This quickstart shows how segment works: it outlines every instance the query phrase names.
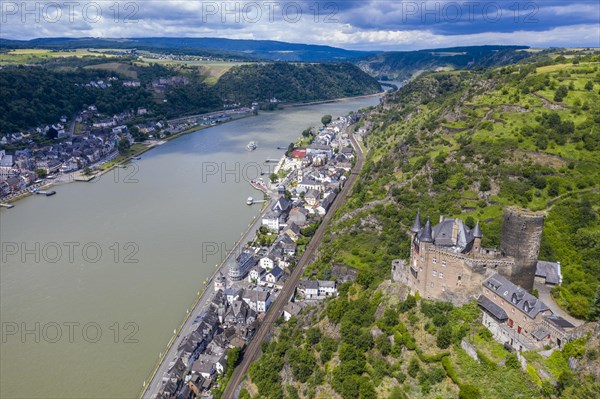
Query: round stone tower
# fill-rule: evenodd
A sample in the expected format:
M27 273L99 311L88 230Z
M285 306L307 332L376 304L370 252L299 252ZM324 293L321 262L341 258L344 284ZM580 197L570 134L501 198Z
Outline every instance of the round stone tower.
M543 228L544 218L544 214L539 212L534 212L514 207L509 207L504 210L502 231L500 249L502 253L515 258L515 263L511 273L510 280L514 283L528 290L532 289L533 285Z

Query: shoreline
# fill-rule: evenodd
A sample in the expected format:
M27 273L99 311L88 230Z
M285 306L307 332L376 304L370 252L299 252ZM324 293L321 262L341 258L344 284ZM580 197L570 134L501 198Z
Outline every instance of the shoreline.
M242 119L255 116L254 114L250 113L245 115L222 122L219 122L212 126L201 126L190 128L167 137L158 141L153 145L148 145L144 148L132 154L128 154L124 159L111 165L108 169L100 171L91 176L89 180L80 182L88 182L132 161L135 158L157 147L177 138L216 126ZM299 107L348 101L381 96L385 94L385 91L382 92L366 95L325 100L302 103L303 102L286 104L272 111L262 111L265 112L271 112L282 111L288 108L295 108ZM52 187L75 182L75 174L83 175L80 170L62 176L70 176L69 180L66 181L58 179L54 181L50 181L37 187L41 189L48 189ZM32 195L29 191L31 186L27 188L27 192L7 200L0 198L0 203L11 205L15 206L16 202ZM178 118L174 120L185 118L185 116Z

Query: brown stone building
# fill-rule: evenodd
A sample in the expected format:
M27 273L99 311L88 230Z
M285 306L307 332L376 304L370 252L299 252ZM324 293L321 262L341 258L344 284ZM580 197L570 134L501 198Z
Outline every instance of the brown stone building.
M423 298L451 301L456 304L462 304L479 297L483 281L496 272L518 284L525 284L524 288L531 289L537 270L537 264L544 265L544 271L540 270L538 274L552 274L556 281L560 280L560 264L551 262L538 262L537 258L543 222L543 216L540 223L540 215L522 212L514 208L509 208L505 211L501 245L499 249L481 247L482 234L479 223L471 230L459 219L441 218L439 224L432 226L429 218L423 227L419 212L409 233L411 240L411 252L409 265L399 259L392 262L392 279L403 283L408 286L411 292L419 292ZM548 272L547 268L553 269L552 273Z
M495 272L509 275L514 265L514 258L502 255L497 249L481 248L482 233L478 222L474 229L470 229L459 219L441 219L439 224L432 227L429 218L423 227L418 213L416 219L409 233L411 237L411 252L410 261L408 265L400 261L394 261L392 267L393 280L402 282L408 286L411 292L419 292L422 297L426 298L450 301L457 304L461 304L478 297L481 290L481 284L485 279Z

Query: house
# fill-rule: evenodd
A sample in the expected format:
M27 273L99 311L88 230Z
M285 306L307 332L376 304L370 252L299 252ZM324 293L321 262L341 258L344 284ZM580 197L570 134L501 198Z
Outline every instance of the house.
M313 207L317 205L320 198L320 192L316 190L311 188L306 193L304 197L304 198L308 205L313 206Z
M238 298L241 293L242 290L240 288L236 288L230 287L225 290L225 294L227 302L231 304Z
M489 329L497 340L519 350L525 349L532 349L543 346L549 342L550 334L543 322L545 317L552 316L552 312L546 304L529 293L521 287L513 283L500 274L496 273L483 282L483 291L477 301L483 312L482 323Z
M290 256L294 256L297 248L297 244L293 241L289 235L282 233L277 238L273 243L273 247L280 246L283 251L284 255Z
M256 319L256 310L253 310L249 304L245 301L241 299L236 299L233 303L225 318L225 323L232 325L238 324L239 325L245 324L249 324L253 323Z
M321 216L324 216L328 211L333 203L333 202L335 198L335 194L332 192L323 199L316 209L317 213Z
M296 316L300 313L303 308L304 307L300 304L295 302L289 302L284 306L283 311L283 316L285 321L289 321L290 318Z
M546 261L538 260L536 265L535 278L535 282L542 284L551 285L551 286L560 285L562 282L561 267L560 262L550 262Z
M271 302L270 294L268 291L256 290L244 290L242 294L242 300L248 304L251 309L257 312L262 313L266 312L270 306Z
M319 288L319 296L321 297L325 297L336 296L337 294L337 283L334 281L322 280L318 280Z
M314 280L303 280L298 283L297 289L297 293L301 296L306 299L318 299L319 287L318 281Z
M335 281L319 280L303 280L298 283L297 289L297 293L301 296L306 299L324 299L328 297L337 296L337 285Z
M307 215L310 213L305 208L301 207L296 207L290 210L287 222L289 224L293 223L294 224L298 226L305 226L307 223Z
M269 211L264 214L262 221L262 225L273 231L279 231L281 226L285 223L285 219L283 217L279 212L273 211Z
M259 262L260 267L265 270L269 270L273 268L275 260L273 256L269 255L270 256L265 256L260 259Z
M333 156L333 151L332 147L328 145L318 144L312 144L307 147L306 154L309 155L315 156L320 155L325 155L330 160Z
M248 277L248 281L252 283L260 284L262 281L266 272L265 269L259 266L255 266L249 273Z
M290 237L292 241L296 242L300 237L301 236L301 232L299 226L294 223L288 223L287 227L283 229L283 233Z
M282 269L277 266L265 274L264 280L268 283L273 284L277 283L281 277L283 277L284 273Z

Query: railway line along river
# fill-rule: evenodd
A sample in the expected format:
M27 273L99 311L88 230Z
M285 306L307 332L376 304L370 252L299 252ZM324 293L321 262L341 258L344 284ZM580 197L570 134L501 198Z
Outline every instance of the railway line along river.
M282 149L308 126L318 126L322 115L331 114L336 117L379 102L378 96L287 109L238 120L184 136L151 150L126 168L117 168L94 183L74 183L56 186L57 196L32 196L16 202L13 209L0 208L0 318L2 329L0 348L0 398L134 398L194 300L219 263L260 211L260 205L246 206L245 199L258 194L248 183L261 169L269 171L263 160L281 157ZM259 147L250 153L246 148L248 141L256 141Z

